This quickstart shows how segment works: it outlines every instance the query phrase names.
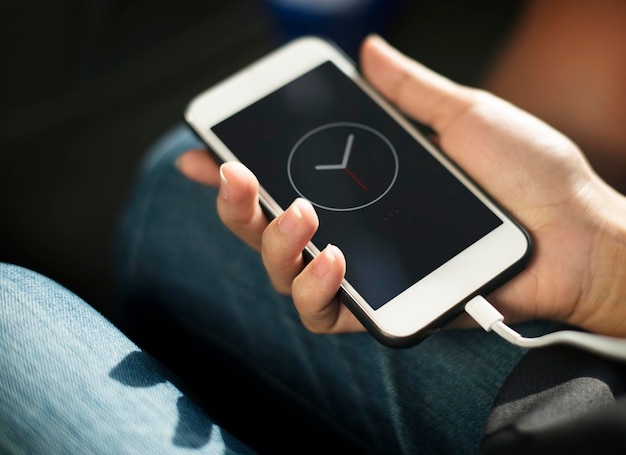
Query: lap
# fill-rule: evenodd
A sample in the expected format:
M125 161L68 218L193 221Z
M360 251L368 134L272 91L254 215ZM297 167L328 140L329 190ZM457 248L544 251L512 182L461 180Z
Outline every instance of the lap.
M214 391L201 385L213 379L213 373L203 377L197 366L218 354L223 368L237 372L229 389L227 382L221 391L228 408L243 386L275 405L273 409L263 409L261 422L255 419L255 432L265 433L266 426L287 425L295 419L314 424L366 452L421 453L477 453L487 413L501 385L524 351L480 330L442 330L412 349L396 350L381 346L367 334L313 335L303 328L289 298L277 294L271 287L257 253L248 248L221 225L215 210L216 191L185 179L174 166L175 158L185 150L201 145L182 125L168 134L150 151L120 226L116 266L121 300L120 313L125 328L152 348L192 384L204 403L215 400ZM189 363L179 357L182 349L194 354ZM236 426L246 420L244 410L231 422Z

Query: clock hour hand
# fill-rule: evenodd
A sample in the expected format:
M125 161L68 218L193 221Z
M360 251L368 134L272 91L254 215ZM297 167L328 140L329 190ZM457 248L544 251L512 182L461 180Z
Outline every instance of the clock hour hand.
M354 134L349 134L344 151L342 162L339 164L324 164L316 165L315 168L317 170L339 170L346 169L351 151L354 138Z
M367 192L368 188L361 182L351 170L347 167L354 139L354 135L350 134L347 139L341 164L326 164L316 165L315 168L317 170L345 170L356 183Z

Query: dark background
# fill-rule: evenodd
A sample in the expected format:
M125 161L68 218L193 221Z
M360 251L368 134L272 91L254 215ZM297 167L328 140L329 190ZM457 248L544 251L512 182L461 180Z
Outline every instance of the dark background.
M114 223L131 185L133 174L146 148L167 128L180 121L186 104L195 94L278 45L286 36L277 15L261 0L58 0L27 2L4 2L0 8L0 28L2 35L2 88L0 120L0 214L0 260L30 267L62 283L110 318L112 314L112 288L109 252ZM446 0L428 1L399 0L384 22L371 27L404 52L459 82L475 84L516 16L519 2ZM359 39L364 29L352 31ZM352 51L352 41L345 45Z

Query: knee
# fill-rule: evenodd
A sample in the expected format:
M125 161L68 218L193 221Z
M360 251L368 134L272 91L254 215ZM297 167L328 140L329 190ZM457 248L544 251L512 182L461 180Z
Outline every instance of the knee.
M63 288L59 284L47 277L39 273L24 267L12 264L0 262L0 311L4 311L14 304L28 300L33 296L42 294L47 290L54 289L56 293Z

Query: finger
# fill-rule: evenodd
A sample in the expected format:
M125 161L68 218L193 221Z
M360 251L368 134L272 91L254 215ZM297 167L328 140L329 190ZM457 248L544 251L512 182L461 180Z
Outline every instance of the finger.
M319 222L317 215L311 203L301 198L297 198L287 210L272 221L263 234L262 243L262 256L265 267L273 284L277 291L286 294L291 294L291 286L294 279L302 270L304 266L303 251L317 230Z
M213 187L219 186L219 168L216 162L206 150L200 149L191 149L179 156L176 161L176 165L181 172L188 178L201 184Z
M417 120L432 127L438 132L443 131L455 118L472 104L473 90L455 83L409 58L391 46L379 36L373 35L365 40L361 49L360 60L363 73L370 83L388 99L400 109Z
M259 203L259 185L255 176L242 164L238 162L229 162L222 165L219 169L219 195L217 201L217 208L218 214L224 225L250 246L260 252L262 234L268 223Z
M292 297L301 319L306 328L315 333L336 333L364 331L364 328L346 306L339 302L337 295L341 282L345 274L346 266L345 259L340 249L333 245L328 245L319 255L314 258L294 280L292 288Z

